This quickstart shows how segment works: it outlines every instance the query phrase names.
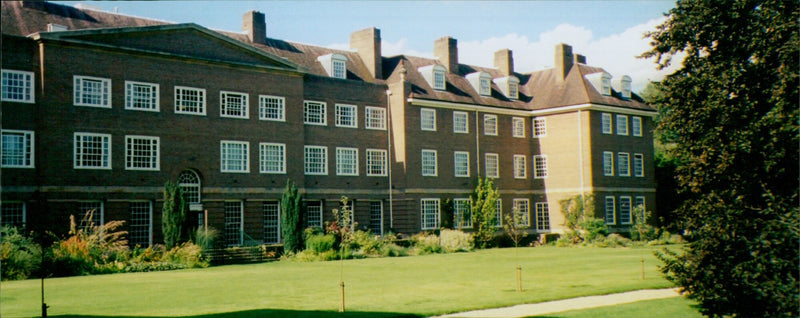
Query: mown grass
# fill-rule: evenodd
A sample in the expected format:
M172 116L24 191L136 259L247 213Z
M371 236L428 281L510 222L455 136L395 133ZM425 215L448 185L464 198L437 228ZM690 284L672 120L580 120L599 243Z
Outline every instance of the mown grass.
M344 279L346 286L347 317L426 316L454 312L642 289L671 287L657 271L658 261L652 254L656 247L640 248L572 248L538 247L532 248L483 250L471 253L444 254L411 257L350 260L344 261ZM341 265L340 261L305 263L283 261L263 264L226 266L178 271L122 274L46 279L45 295L49 316L180 317L223 317L342 316L337 313L340 304L339 285ZM40 280L1 282L0 317L36 316L40 314ZM516 264L523 267L523 292L516 292ZM641 279L641 259L644 259L645 279Z
M681 297L642 301L626 304L580 310L569 311L539 316L533 316L528 318L607 318L630 317L667 318L673 318L677 317L684 318L698 318L703 317L694 306L697 302Z

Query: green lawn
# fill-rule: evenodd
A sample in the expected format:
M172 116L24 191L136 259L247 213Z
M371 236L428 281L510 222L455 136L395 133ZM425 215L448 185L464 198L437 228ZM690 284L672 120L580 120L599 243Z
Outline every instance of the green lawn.
M607 318L630 317L667 318L672 318L676 317L685 318L699 318L704 317L693 307L697 302L681 297L635 302L627 304L589 309L563 312L540 316L533 316L529 318Z
M453 312L641 289L670 287L670 283L661 277L657 270L658 261L653 255L654 248L572 248L539 247L532 248L484 250L478 252L410 257L351 260L344 262L348 317L362 316L366 317L423 316ZM340 262L295 263L282 261L262 264L215 267L204 269L46 279L45 294L50 316L248 317L325 316L343 317L337 311L340 303L339 288ZM0 317L40 316L40 280L4 282L0 283ZM524 292L515 292L516 264L522 264ZM641 279L641 260L644 256L646 280Z

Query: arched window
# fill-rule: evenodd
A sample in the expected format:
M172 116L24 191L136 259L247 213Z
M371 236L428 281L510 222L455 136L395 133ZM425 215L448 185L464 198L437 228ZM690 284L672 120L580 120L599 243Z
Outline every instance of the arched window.
M201 184L200 179L198 175L195 171L191 170L185 170L181 172L178 178L178 184L182 190L184 195L184 198L187 204L200 203L201 201L200 192Z

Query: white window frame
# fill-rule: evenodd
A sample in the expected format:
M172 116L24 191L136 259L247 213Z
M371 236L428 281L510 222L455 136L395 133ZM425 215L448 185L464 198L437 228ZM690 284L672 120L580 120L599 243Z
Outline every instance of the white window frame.
M313 101L304 101L303 116L304 124L309 125L313 125L326 126L327 122L326 109L327 107L325 102ZM312 115L311 111L315 111Z
M365 106L365 129L386 130L386 110L385 108L369 106Z
M620 224L626 225L631 224L633 220L632 218L633 202L631 196L619 196L619 214ZM625 220L627 215L627 221ZM627 201L627 206L626 204Z
M89 169L112 170L112 140L110 134L104 134L80 132L74 132L73 162L73 169ZM83 156L90 155L83 152L87 148L83 145L84 141L80 139L84 137L101 138L103 145L102 153L99 155L102 157L100 166L92 166L86 164L87 159L82 158Z
M206 90L202 88L182 86L174 86L174 112L177 114L181 114L205 116L207 109L206 104L207 100L206 95ZM196 100L187 100L187 93L196 94ZM188 109L192 109L197 107L197 110L185 110ZM197 104L195 105L186 105L188 104Z
M319 200L306 201L306 222L307 227L316 227L320 228L324 225L323 210L323 201Z
M436 110L428 108L420 108L420 126L421 130L426 131L436 131Z
M356 105L342 104L335 104L335 127L354 128L358 128L358 108ZM348 115L347 112L351 112Z
M366 172L366 176L387 176L387 151L382 149L366 149L366 165L367 163ZM378 173L374 172L378 166Z
M446 71L444 67L439 65L435 65L432 70L432 85L435 90L445 90L447 81L446 80Z
M519 83L517 79L513 77L508 81L508 90L509 94L508 98L516 100L519 98Z
M526 174L526 166L527 168L526 161L526 156L524 155L514 155L513 158L514 174L514 178L517 179L524 179L527 177Z
M601 125L602 133L605 134L613 134L613 126L612 117L610 113L602 113L601 116Z
M263 174L286 174L286 147L284 143L277 143L261 142L259 145L259 172ZM273 169L270 167L275 167L278 169Z
M425 149L421 149L421 172L422 176L431 176L435 177L438 176L438 159L437 150ZM431 158L426 158L426 155L433 157ZM432 160L432 163L428 162Z
M605 216L604 216L606 224L612 225L616 223L616 200L614 196L606 196L604 200L604 210Z
M637 137L641 137L642 135L642 118L638 116L632 116L631 119L631 127L632 135Z
M604 176L614 176L614 153L610 151L604 151L603 154L603 172Z
M160 137L154 136L126 135L125 138L126 142L125 153L125 170L160 171ZM136 167L134 164L137 158L146 158L149 162L148 167ZM147 144L133 145L135 141L144 142ZM140 146L139 150L134 146Z
M105 108L111 108L112 102L111 79L107 78L73 75L73 81L74 85L73 90L73 105L78 106L96 107ZM91 95L97 95L99 96L86 96L90 94L85 91L85 86L87 82L100 83L99 91L95 92L91 92ZM91 99L98 99L98 103L90 102L86 102L87 97Z
M514 198L513 201L512 206L517 209L521 212L523 217L519 225L526 226L530 226L530 200L526 198Z
M304 147L304 175L328 175L328 157L327 153L328 147L324 146L318 146L308 145ZM320 162L312 162L311 159L315 159Z
M471 200L468 198L454 198L453 201L453 222L454 228L471 228L472 226ZM469 218L463 221L465 212L468 213Z
M383 201L379 200L370 200L369 203L369 229L371 234L376 235L383 235Z
M536 228L537 231L550 231L549 205L547 202L535 202Z
M439 228L440 220L440 215L441 211L440 206L440 199L436 198L422 198L420 200L421 230L433 230Z
M497 136L498 130L498 119L496 115L490 114L484 114L484 135Z
M635 196L633 200L633 202L632 211L637 208L641 206L642 208L642 215L643 219L644 219L646 212L646 206L645 197L643 196ZM631 216L634 217L636 216Z
M336 150L336 175L343 176L359 176L359 164L358 159L359 157L357 148L337 147Z
M499 179L499 168L500 164L499 159L499 155L496 153L485 153L485 176L488 178Z
M470 177L470 167L469 152L465 151L454 151L454 177Z
M233 201L224 201L224 239L226 246L231 247L236 246L240 246L243 244L244 230L244 202L240 200Z
M159 112L160 110L159 84L155 83L140 82L134 81L125 81L125 98L124 109L129 110ZM140 106L145 104L148 106Z
M259 95L259 120L285 122L285 97L269 95Z
M281 233L281 205L279 201L266 201L262 203L263 229L263 240L265 244L280 244L282 240Z
M245 141L221 140L220 143L220 170L224 173L250 173L250 159L249 142ZM242 146L243 153L241 158L235 158L233 153L227 148L232 146ZM232 163L237 163L241 166L243 170L230 169Z
M496 202L496 222L495 227L502 227L503 225L502 203L502 199L497 197Z
M2 69L2 101L7 102L35 103L35 89L34 74L33 72L16 70ZM11 92L12 88L15 92ZM15 98L18 94L19 98Z
M0 160L0 166L3 168L35 168L35 131L17 130L11 130L3 129L1 134L3 143L2 144L2 160ZM22 145L21 153L16 152L11 154L6 152L13 149L7 149L7 145L5 137L7 135L14 135L22 138ZM22 164L8 163L6 161L11 161L9 157L11 155L15 155L15 162L17 158L22 160Z
M347 59L343 59L339 58L335 55L331 60L331 64L332 72L331 76L335 78L342 79L346 79L347 69L346 65L347 63Z
M617 114L616 117L616 134L619 135L627 136L629 134L628 121L628 117L627 115Z
M546 118L533 118L532 121L532 134L533 138L542 138L546 137L547 133L546 124Z
M453 111L453 133L469 133L469 115L467 112L457 111ZM463 123L462 121L463 118Z
M512 117L512 136L518 138L525 138L525 119L520 117Z
M142 246L135 241L146 236L146 242L144 246L145 247L152 245L153 233L153 205L151 201L130 201L128 207L131 217L129 223L129 241L133 244ZM146 212L142 214L142 212L146 207ZM141 232L147 232L143 236Z
M479 78L479 94L483 96L491 96L491 76L487 73L481 72Z
M630 153L620 152L617 155L617 167L618 175L622 177L627 177L631 176L630 157Z
M548 170L547 157L546 155L533 155L534 178L539 179L543 179L547 178L548 174Z
M240 92L226 91L220 91L220 117L228 118L249 119L249 94ZM236 102L232 102L232 100L238 99L239 109L235 107Z
M634 153L633 156L632 169L633 167L633 175L636 177L644 177L644 159L643 154L639 153Z

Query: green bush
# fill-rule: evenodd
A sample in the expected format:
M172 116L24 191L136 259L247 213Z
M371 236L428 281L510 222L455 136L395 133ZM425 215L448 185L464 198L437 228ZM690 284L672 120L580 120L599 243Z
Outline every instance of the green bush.
M445 229L440 232L439 236L440 240L439 243L443 251L447 253L458 252L467 252L472 250L474 245L473 243L474 237L471 235L458 230L449 230Z
M584 241L591 242L608 234L608 230L604 220L598 218L586 216L579 224L579 227L583 230L579 231L581 237Z
M9 280L26 279L32 276L41 266L42 254L42 248L30 238L24 236L18 232L17 228L4 226L0 230L0 237L3 241L0 245L0 265L2 280Z
M440 244L440 238L434 234L424 233L420 233L411 237L412 245L411 251L412 249L413 254L420 255L439 253L442 253L443 250Z
M305 237L305 246L306 250L319 254L334 250L336 239L335 235L331 234L313 234Z
M203 254L206 255L214 248L216 243L219 236L219 231L211 227L206 228L198 228L195 232L194 239L194 243L200 247Z
M184 265L188 268L201 268L206 267L210 264L202 256L202 250L200 246L189 242L186 242L165 252L162 258L166 262Z
M624 237L616 233L612 233L606 237L599 236L592 242L592 246L599 247L624 247L628 246L631 242L631 240Z

